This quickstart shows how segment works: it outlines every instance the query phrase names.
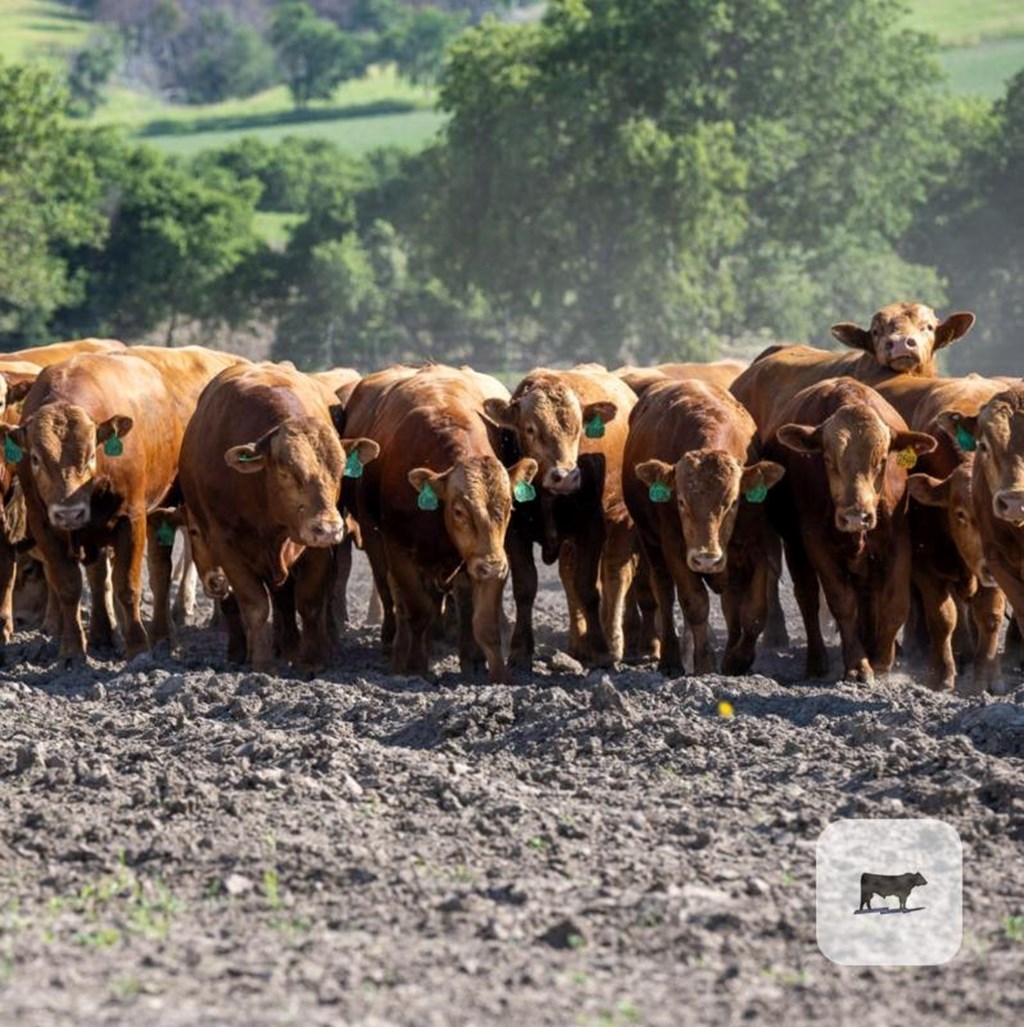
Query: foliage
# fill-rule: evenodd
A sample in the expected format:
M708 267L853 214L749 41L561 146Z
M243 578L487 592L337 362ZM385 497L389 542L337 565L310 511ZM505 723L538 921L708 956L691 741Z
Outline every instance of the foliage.
M104 90L119 64L122 54L121 40L116 34L106 33L94 37L85 48L71 56L67 84L71 99L70 112L76 116L89 117L103 101Z
M253 28L235 23L226 11L219 9L202 11L196 28L185 35L184 46L188 55L182 62L181 74L189 103L217 102L231 97L246 97L272 85L277 81L274 54L270 47Z
M366 68L367 56L363 44L358 38L341 30L329 20L318 16L305 0L287 0L275 10L269 38L276 51L287 83L297 106L304 107L313 99L328 99L340 83L361 73Z
M451 14L432 6L427 6L395 18L382 36L378 53L381 59L394 61L400 73L415 84L433 83L439 75L447 47L465 25L465 15Z
M8 349L42 335L53 312L61 304L71 302L80 294L82 281L63 258L65 247L98 243L102 233L102 222L96 210L97 182L90 163L83 152L81 131L68 127L64 119L67 97L55 78L46 71L0 62L0 219L0 336Z

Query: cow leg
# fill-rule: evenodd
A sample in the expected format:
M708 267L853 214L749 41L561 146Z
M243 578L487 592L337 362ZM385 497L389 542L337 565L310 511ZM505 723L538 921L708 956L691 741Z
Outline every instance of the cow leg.
M580 646L584 662L596 667L607 667L613 664L614 658L608 646L601 619L601 597L598 585L603 544L603 524L598 529L579 535L575 541L573 561L573 582L575 595L582 613L585 633Z
M147 524L147 558L150 582L153 600L153 616L150 633L150 640L152 647L162 642L170 642L169 606L171 586L173 546L161 545L158 539L158 523Z
M657 624L660 635L658 670L668 677L680 673L684 670L678 635L675 629L674 609L675 605L675 583L658 547L651 547L641 539L641 545L649 575L649 582L657 608Z
M928 687L937 691L952 691L956 682L956 666L953 653L952 639L957 617L956 604L948 587L934 575L923 573L916 576L917 589L929 637L929 663L926 681Z
M999 631L1005 612L1005 596L999 588L981 586L969 602L976 633L976 644L974 654L972 692L977 695L986 690L993 691L1001 676L998 647Z
M59 658L67 663L83 662L85 658L85 640L80 617L80 607L82 592L82 578L80 566L76 561L51 553L48 563L51 590L60 609L61 643Z
M328 666L331 654L331 637L328 620L328 603L334 579L334 555L328 550L307 550L294 569L294 599L302 620L302 630L299 657L302 666L312 672L321 671Z
M270 626L271 601L263 581L234 550L225 547L219 552L222 556L221 565L231 585L233 595L222 602L222 607L229 620L229 658L231 653L230 620L233 615L231 598L236 599L238 615L244 628L246 640L246 659L256 671L272 673L274 669L272 641Z
M823 551L819 551L815 561L827 602L839 629L844 665L844 679L848 681L861 681L869 684L874 683L874 674L859 632L858 602L856 590L847 581L843 569L837 566ZM901 620L893 630L893 639L901 624Z
M115 594L123 614L126 656L129 660L148 648L148 637L141 618L142 566L146 551L147 526L145 516L133 519L125 518L118 522L114 532L114 552L113 565Z
M729 628L729 639L721 668L724 674L742 674L749 670L755 659L757 642L765 625L772 572L764 563L757 563L752 568L731 566L727 573L727 579L722 601Z
M334 556L335 564L334 580L331 595L333 614L330 618L330 627L339 626L344 627L349 624L349 616L347 591L352 571L354 542L350 534L335 548Z
M381 634L382 650L385 655L392 651L395 643L397 626L395 605L389 573L387 552L381 534L375 530L363 531L364 550L369 560L374 581L382 606L382 619Z
M228 634L227 657L230 664L243 665L247 659L247 643L245 630L238 601L234 594L230 594L223 599L216 602L222 616Z
M532 622L533 610L538 588L538 577L532 543L523 531L512 528L506 534L505 547L509 562L513 594L516 610L515 624L510 643L509 666L527 670L531 670L535 645Z
M177 567L180 572L178 588L173 602L171 615L173 623L178 626L184 626L195 617L196 593L198 586L198 571L193 558L191 541L187 531L181 531L181 536L183 544Z
M453 596L458 615L458 650L460 671L464 676L471 677L480 672L485 665L485 657L482 649L476 641L473 630L473 584L464 572L459 574L456 580Z
M873 668L876 672L888 672L893 666L896 656L896 636L909 615L911 584L911 547L908 538L904 535L893 540L889 551L887 572L880 589L872 589L870 597L874 602L871 624L871 637L865 639ZM956 608L954 601L953 614L955 627Z
M47 584L47 599L43 625L42 629L44 633L54 638L61 637L63 631L61 605L55 579L52 575L45 557L40 549L41 560L43 564L44 574Z
M708 623L710 604L707 590L702 579L691 571L675 551L668 558L685 620L693 641L693 668L696 675L714 673L716 669L715 658L710 642Z
M436 612L435 598L425 586L418 568L410 554L389 554L388 561L390 582L395 606L396 629L391 657L391 673L426 676L429 671L431 632Z
M384 608L380 592L375 580L371 582L371 589L364 621L364 626L373 626L382 625L384 618Z
M789 646L790 640L780 596L780 584L782 569L781 541L776 534L766 527L764 533L766 541L766 575L767 603L766 622L764 632L764 643L771 648L784 648Z
M503 683L507 681L507 672L501 645L501 629L502 601L506 578L475 580L472 583L472 627L474 640L485 656L490 683Z
M828 672L829 660L820 625L820 596L818 575L808 556L802 540L792 536L785 541L786 560L794 588L794 593L804 622L806 637L806 652L805 673L808 678L824 677Z
M573 657L581 661L585 659L584 642L586 630L582 608L576 589L576 568L575 545L570 542L563 545L558 557L558 567L559 575L566 596L568 613L568 639L566 651Z
M635 531L630 525L623 523L613 523L606 526L606 534L600 566L602 588L601 601L602 624L610 653L615 660L621 660L625 650L623 619L626 596L635 572Z
M86 566L86 574L89 585L91 597L88 638L89 646L99 650L110 650L114 644L114 627L109 606L110 584L110 569L108 559L102 552L99 558Z
M0 541L0 643L5 645L10 642L14 632L14 595L16 576L17 553L13 545L5 541Z
M650 563L641 548L636 570L631 588L634 592L640 617L640 629L638 641L637 654L640 658L649 658L658 659L660 655L660 634L657 621L658 615L658 608L652 585Z
M295 577L291 572L285 582L278 588L271 590L270 597L272 612L272 634L274 655L289 663L296 662L300 647L300 636L296 616Z

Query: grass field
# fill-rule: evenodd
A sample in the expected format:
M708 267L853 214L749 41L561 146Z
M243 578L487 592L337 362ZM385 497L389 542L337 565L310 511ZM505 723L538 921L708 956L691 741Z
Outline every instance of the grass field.
M62 52L80 45L91 31L91 22L77 15L73 9L54 0L0 0L0 56L9 61L38 60L60 63Z
M1014 36L1024 36L1024 2L1020 0L905 0L910 12L910 21L915 27L935 35L944 46L969 47L984 41L998 40Z

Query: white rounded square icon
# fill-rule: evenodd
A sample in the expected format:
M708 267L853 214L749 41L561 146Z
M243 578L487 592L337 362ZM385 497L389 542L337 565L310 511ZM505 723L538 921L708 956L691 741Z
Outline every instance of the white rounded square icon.
M919 966L946 963L958 953L962 939L962 847L957 831L942 821L931 819L845 819L830 824L819 837L816 849L816 932L819 949L831 961L846 966L889 965Z

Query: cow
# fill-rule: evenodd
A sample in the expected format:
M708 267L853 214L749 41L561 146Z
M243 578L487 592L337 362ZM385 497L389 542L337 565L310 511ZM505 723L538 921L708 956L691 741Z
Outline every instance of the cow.
M975 416L961 415L954 410L949 412L947 422L967 448L975 452L971 481L971 500L981 542L984 565L1011 604L1018 629L1024 630L1024 384L1016 384L996 393Z
M805 387L830 378L849 376L872 386L900 374L931 378L938 377L935 353L967 335L974 323L974 315L968 312L957 312L940 321L931 307L916 303L894 303L873 314L869 330L842 321L832 326L832 335L846 346L863 351L859 354L839 354L802 345L774 345L763 351L733 383L730 389L749 411L759 428L779 406Z
M494 396L486 401L485 410L496 426L514 430L522 452L538 463L539 503L531 522L509 535L517 611L509 662L529 668L533 653L532 609L536 593L536 575L532 547L538 541L546 564L557 560L569 608L569 653L588 665L609 666L624 655L623 610L635 563L635 531L622 497L621 462L628 429L628 416L637 398L624 382L598 365L581 365L566 371L535 369L520 382L509 401Z
M1005 383L971 374L962 378L924 379L901 375L875 387L913 429L935 437L937 449L922 456L907 482L911 497L910 526L913 550L912 579L920 601L929 641L929 664L926 683L935 690L952 690L957 682L952 638L962 610L969 608L975 626L973 687L977 692L992 686L999 676L998 637L1006 600L985 566L971 494L974 455L971 438L956 431L960 417L974 417L988 400L1006 388ZM904 633L904 652L912 642L910 621Z
M23 349L2 354L0 358L5 361L23 361L33 364L39 368L51 366L82 354L99 354L123 351L127 348L122 341L109 339L85 338L85 339L57 342L42 346Z
M920 872L898 875L885 875L862 873L860 881L860 905L858 911L872 910L871 899L876 894L885 899L891 895L898 899L900 911L906 912L906 903L911 891L916 887L923 886L928 883Z
M314 671L325 666L331 653L327 622L327 598L333 547L344 539L345 527L339 504L342 476L373 461L379 446L366 438L340 439L322 387L292 368L266 363L227 367L204 388L182 442L179 481L189 523L204 548L196 550L208 570L221 569L231 592L221 604L228 624L228 657L235 662L246 662L259 671L274 667L274 647L270 630L271 604L274 611L274 637L282 656ZM302 617L301 635L295 627L295 609Z
M721 360L712 362L696 362L664 363L648 367L640 367L629 365L615 369L612 373L626 382L639 398L649 386L666 378L674 380L700 380L728 389L736 378L746 369L747 365L739 360Z
M769 490L785 473L779 464L760 459L756 425L741 404L721 387L699 381L666 381L650 386L631 413L623 460L623 491L650 573L658 606L660 630L660 668L665 674L681 670L681 653L674 626L674 588L678 593L694 642L694 673L707 673L716 669L708 633L709 604L705 581L720 594L729 632L722 670L728 674L746 672L754 661L756 643L766 620L768 572L764 555L770 539L763 503Z
M142 561L146 553L147 513L160 504L173 485L182 430L175 398L156 369L142 358L123 352L81 354L43 369L25 398L19 425L2 425L6 457L16 463L25 498L28 530L43 558L47 579L60 609L61 631L60 659L78 663L85 657L85 641L79 614L82 585L78 562L85 561L94 597L106 594L106 549L113 551L114 590L123 614L126 652L130 658L146 648L149 641L140 612ZM89 640L102 647L111 644L113 628L105 602L93 601ZM167 636L166 617L156 603L152 639L158 641Z
M506 468L498 457L499 435L485 417L485 394L477 376L442 364L420 368L396 367L365 377L354 389L346 411L346 428L380 442L381 458L348 486L385 611L381 638L395 674L427 674L431 631L442 596L454 590L459 604L459 656L464 673L475 671L482 651L491 682L506 681L507 669L501 646L501 602L508 571L505 543L513 502L533 503L531 482L537 472L536 462L526 457Z
M788 565L807 634L806 674L811 678L827 674L828 658L818 621L819 583L840 631L845 678L872 683L876 671L887 671L895 659L895 636L906 619L910 603L911 546L907 522L906 475L920 455L931 452L937 445L931 435L910 431L901 417L872 387L842 376L809 386L781 404L762 428L764 456L786 467L785 479L769 495L769 516L784 542Z

